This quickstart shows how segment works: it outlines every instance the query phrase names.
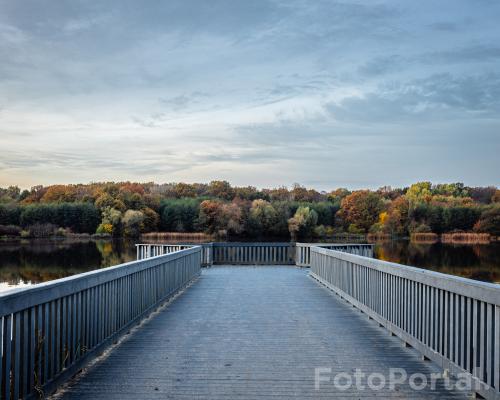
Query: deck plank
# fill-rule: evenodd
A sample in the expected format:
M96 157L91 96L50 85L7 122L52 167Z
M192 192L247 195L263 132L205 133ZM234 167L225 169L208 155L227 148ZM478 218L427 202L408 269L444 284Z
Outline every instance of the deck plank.
M346 391L337 390L331 382L322 383L319 391L314 388L315 367L332 368L332 375L339 372L352 373L356 367L366 373L379 372L388 375L389 368L405 368L409 374L419 372L427 376L438 371L434 364L421 361L415 350L403 347L400 340L390 335L365 316L307 276L307 271L293 267L218 267L204 270L200 279L174 302L145 324L101 361L87 371L83 376L73 379L67 388L55 397L66 399L232 399L340 399L398 398L425 399L467 398L466 394L446 391L438 381L437 390L414 391L406 384L392 391L388 387L379 391L350 389Z

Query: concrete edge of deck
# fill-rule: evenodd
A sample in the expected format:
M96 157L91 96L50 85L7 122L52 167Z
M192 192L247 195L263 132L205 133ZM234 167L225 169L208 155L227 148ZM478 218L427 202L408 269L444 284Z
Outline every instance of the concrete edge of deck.
M179 297L183 295L187 289L197 282L201 275L201 272L178 290L167 297L159 304L154 306L107 339L95 349L77 365L74 365L68 368L55 379L47 384L38 395L48 400L55 400L59 398L63 395L68 386L73 384L85 376L88 371L99 363L107 358L111 352L120 347L123 343L134 335L147 323L171 304ZM28 399L36 398L33 394Z

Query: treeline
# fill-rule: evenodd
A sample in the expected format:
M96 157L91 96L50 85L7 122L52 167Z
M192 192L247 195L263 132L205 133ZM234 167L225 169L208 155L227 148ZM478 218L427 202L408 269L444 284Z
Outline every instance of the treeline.
M471 231L488 233L500 237L500 191L495 187L467 187L460 183L434 185L429 182L420 182L405 188L383 187L375 191L365 190L350 191L342 188L325 193L295 185L290 189L285 187L258 190L254 187L234 187L225 181L214 181L208 184L171 183L167 184L118 182L65 185L38 186L22 191L17 187L0 188L0 234L31 236L80 233L120 236L135 236L149 232L204 232L222 237L233 236L291 238L296 239L344 234L384 234L392 236L408 236L413 233Z

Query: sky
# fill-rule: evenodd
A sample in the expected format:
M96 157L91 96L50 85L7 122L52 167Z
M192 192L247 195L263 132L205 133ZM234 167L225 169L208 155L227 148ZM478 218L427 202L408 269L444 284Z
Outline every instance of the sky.
M387 1L255 0L168 1L102 0L0 0L0 187L14 184L26 189L37 184L72 183L118 180L169 182L206 182L222 178L236 185L272 187L297 183L323 190L338 188L376 188L384 185L405 186L417 181L460 182L473 186L500 184L500 2L494 0Z

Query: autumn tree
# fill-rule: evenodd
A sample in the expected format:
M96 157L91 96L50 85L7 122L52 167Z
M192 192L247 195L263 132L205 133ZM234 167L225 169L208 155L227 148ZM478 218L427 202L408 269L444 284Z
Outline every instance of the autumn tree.
M233 202L229 203L225 203L220 201L206 200L200 204L199 225L208 233L214 233L222 235L227 234L239 234L243 231L243 227L242 211L239 205Z
M74 185L53 185L46 188L45 192L39 201L43 203L75 202L76 198L76 191Z
M200 204L199 217L199 226L207 232L212 234L217 232L221 228L220 221L221 210L223 203L219 201L213 200L205 200Z
M143 225L143 231L146 232L156 232L158 229L160 218L159 214L151 208L146 207L141 210L144 216Z
M404 236L408 235L409 217L409 203L405 196L401 196L392 201L388 209L386 217L384 221L382 221L383 225L383 230L391 235Z
M344 198L341 203L341 208L338 212L346 227L352 225L354 225L351 230L356 228L366 233L374 223L376 223L383 208L383 202L379 195L368 190L363 190L359 191L356 191Z
M350 194L351 194L351 192L345 188L339 188L335 190L334 190L327 194L327 199L331 202L340 205L342 200Z
M265 189L261 192L268 197L271 202L278 201L290 201L292 196L291 195L290 191L284 186L281 187L272 189Z
M227 235L239 234L242 233L243 229L242 211L239 205L233 202L231 203L226 203L221 206L219 215L217 223Z
M226 200L231 200L235 197L235 192L228 181L213 181L209 183L208 191L209 195L219 199Z
M193 185L185 183L176 183L173 188L174 196L177 198L192 198L196 197L197 193L196 194L196 189Z

